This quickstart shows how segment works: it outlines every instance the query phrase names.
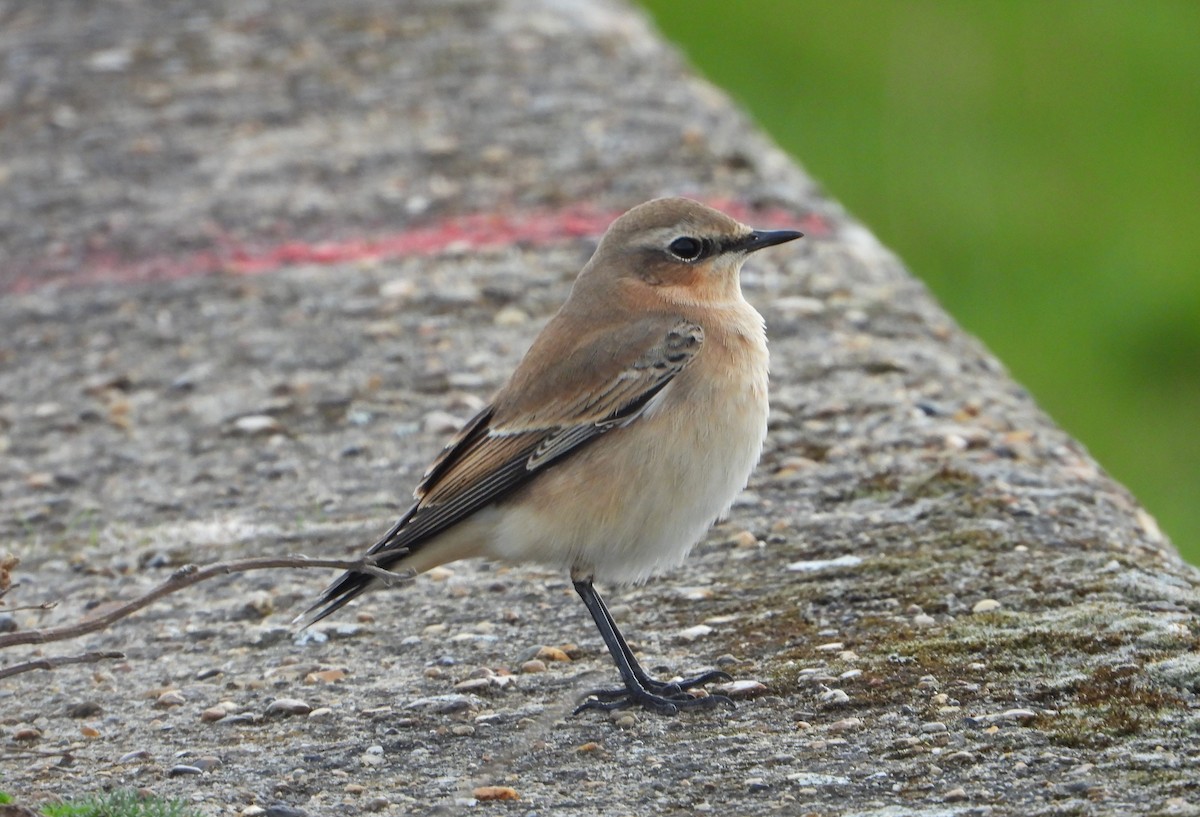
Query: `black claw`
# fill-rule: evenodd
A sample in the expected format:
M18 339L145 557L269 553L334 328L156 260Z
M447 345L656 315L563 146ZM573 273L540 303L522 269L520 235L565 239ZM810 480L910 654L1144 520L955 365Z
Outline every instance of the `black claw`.
M726 696L722 695L693 696L687 695L669 698L642 692L635 693L628 690L622 690L620 697L609 700L602 700L595 698L588 698L575 709L573 715L586 711L600 711L605 713L630 708L637 705L661 715L675 715L682 709L710 709L720 705L736 708L734 702Z
M725 673L715 672L678 682L662 682L649 678L645 688L621 688L593 690L586 694L586 699L574 710L573 714L589 711L611 712L636 706L640 706L662 715L675 715L682 709L710 709L722 704L736 709L734 702L727 696L715 694L693 696L686 691L696 686L701 679L707 679L711 675L728 677Z
M598 701L611 701L626 698L629 694L629 690L623 687L621 688L597 689L585 693L584 698L589 699L595 699Z
M627 690L619 690L620 697L609 700L601 700L590 698L581 703L573 712L574 716L585 711L598 711L607 713L630 708L636 704L651 710L661 715L675 715L679 710L679 703L652 695L644 695L634 696Z
M732 676L723 671L717 670L713 670L701 674L697 676L677 682L677 685L684 690L709 684L715 682L727 683L733 680Z
M659 697L688 700L695 696L687 695L687 690L715 682L730 682L733 678L723 671L710 671L697 676L676 681L660 681L650 678L644 679L644 691ZM627 697L630 693L628 688L609 688L592 690L585 694L585 697L595 698L601 701L609 701Z

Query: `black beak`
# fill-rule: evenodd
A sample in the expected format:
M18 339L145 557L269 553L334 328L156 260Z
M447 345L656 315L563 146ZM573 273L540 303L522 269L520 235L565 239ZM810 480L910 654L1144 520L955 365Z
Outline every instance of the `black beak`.
M803 233L791 230L782 230L768 231L756 230L737 242L736 248L748 253L795 240L802 237Z

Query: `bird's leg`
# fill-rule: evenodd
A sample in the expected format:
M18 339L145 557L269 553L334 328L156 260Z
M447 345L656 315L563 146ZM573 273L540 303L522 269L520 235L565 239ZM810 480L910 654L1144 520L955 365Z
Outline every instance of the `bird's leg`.
M731 676L722 671L710 671L691 678L668 682L660 681L649 676L637 661L627 643L621 635L614 620L603 599L589 582L590 592L603 615L608 626L614 634L622 652L629 664L637 681L646 688L658 694L678 695L691 688L717 681L725 682L733 680ZM625 690L618 689L591 693L599 698L605 699L624 696Z
M688 689L718 680L726 681L731 679L725 672L713 671L696 677L675 682L658 681L649 676L637 661L611 616L603 600L594 588L591 579L574 580L575 588L591 615L625 683L625 688L593 691L575 712L593 709L608 711L639 705L662 714L673 714L682 708L706 708L721 704L733 705L727 696L715 695L696 697L687 693Z

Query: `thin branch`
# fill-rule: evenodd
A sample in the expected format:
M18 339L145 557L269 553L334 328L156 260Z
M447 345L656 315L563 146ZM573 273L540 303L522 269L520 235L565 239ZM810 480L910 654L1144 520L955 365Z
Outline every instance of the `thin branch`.
M88 663L96 663L103 660L119 660L125 657L124 653L113 651L105 651L103 652L90 652L72 656L64 656L40 659L10 666L0 669L0 679L2 679L34 670L51 670L61 666Z
M12 607L6 607L4 611L8 613L30 610L48 611L57 607L58 602L54 601L41 602L42 603Z
M256 558L217 563L201 568L195 565L186 565L176 570L168 580L151 591L103 615L73 624L50 628L30 630L0 635L0 649L18 645L39 644L70 639L106 629L113 623L138 611L165 596L208 579L229 574L257 570L287 568L328 568L348 570L367 574L379 579L388 586L410 580L413 575L388 571L378 565L377 560L383 557L391 558L399 554L394 549L356 560L312 559L301 556Z
M20 756L50 758L68 758L73 757L74 751L80 748L77 744L64 750L52 751L46 751L23 748L19 748L10 744L3 747L6 755L11 756Z

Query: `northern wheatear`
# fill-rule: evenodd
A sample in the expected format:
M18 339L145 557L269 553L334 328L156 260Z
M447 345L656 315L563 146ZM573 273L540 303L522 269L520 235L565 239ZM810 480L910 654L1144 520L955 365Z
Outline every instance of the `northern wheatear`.
M511 562L531 561L567 570L625 681L622 689L593 691L579 709L615 709L636 704L664 714L729 701L722 695L694 697L688 689L729 676L717 671L673 683L653 679L639 666L592 581L637 582L679 563L746 484L763 448L768 416L768 355L763 318L743 299L738 272L749 253L802 237L798 231L758 231L706 206L684 198L664 198L637 206L614 221L576 280L566 302L538 336L507 383L434 460L415 490L415 503L369 551L381 567L417 573L460 559L483 556ZM301 619L310 624L334 612L380 580L353 570L338 578Z

